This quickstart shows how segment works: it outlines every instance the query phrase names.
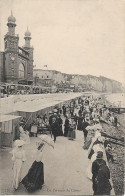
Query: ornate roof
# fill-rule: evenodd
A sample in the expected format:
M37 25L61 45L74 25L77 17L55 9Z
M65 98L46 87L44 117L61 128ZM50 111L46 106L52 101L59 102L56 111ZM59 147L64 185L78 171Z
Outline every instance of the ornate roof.
M31 35L31 34L28 29L28 28L27 26L27 31L25 33L25 37L30 37Z
M16 18L13 16L12 11L11 9L11 16L8 17L8 23L15 23L16 22Z

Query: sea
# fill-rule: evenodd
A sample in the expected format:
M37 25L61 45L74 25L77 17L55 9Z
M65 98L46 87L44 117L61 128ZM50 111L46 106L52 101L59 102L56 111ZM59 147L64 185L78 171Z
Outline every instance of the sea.
M114 106L118 106L124 108L125 108L125 93L111 93L113 94L109 94L105 95L106 99Z
M125 93L112 93L114 94L109 94L105 95L106 98L112 105L122 107L120 108L125 108ZM117 116L119 124L123 127L125 128L125 113L121 113L121 114ZM123 129L123 130L125 134L125 129Z

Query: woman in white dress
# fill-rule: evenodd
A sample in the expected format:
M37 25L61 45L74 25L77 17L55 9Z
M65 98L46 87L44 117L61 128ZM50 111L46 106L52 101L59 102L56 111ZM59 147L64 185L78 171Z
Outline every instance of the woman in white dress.
M15 146L12 152L13 157L12 155L13 165L13 181L12 185L14 189L17 189L19 185L19 184L21 181L21 173L23 164L26 159L25 155L25 151L22 149L24 148L22 148L25 143L24 141L20 140L16 140L15 142L16 148Z

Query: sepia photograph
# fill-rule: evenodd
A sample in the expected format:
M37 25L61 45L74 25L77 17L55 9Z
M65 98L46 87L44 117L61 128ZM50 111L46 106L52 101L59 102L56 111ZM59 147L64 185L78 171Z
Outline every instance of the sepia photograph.
M77 195L81 196L100 195L124 195L124 149L125 127L125 0L0 0L0 195Z

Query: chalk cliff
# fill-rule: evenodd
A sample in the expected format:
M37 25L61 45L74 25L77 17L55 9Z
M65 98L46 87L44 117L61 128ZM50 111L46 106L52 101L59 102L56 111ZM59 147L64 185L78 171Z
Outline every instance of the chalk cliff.
M82 75L68 74L62 73L58 71L52 70L48 70L34 69L33 74L35 78L36 76L42 79L48 78L53 79L55 85L62 83L64 83L68 82L72 85L75 85L75 89L76 88L80 87L89 90L93 90L101 92L114 92L112 93L118 92L122 92L123 90L122 84L119 82L102 76L98 77L90 75Z

